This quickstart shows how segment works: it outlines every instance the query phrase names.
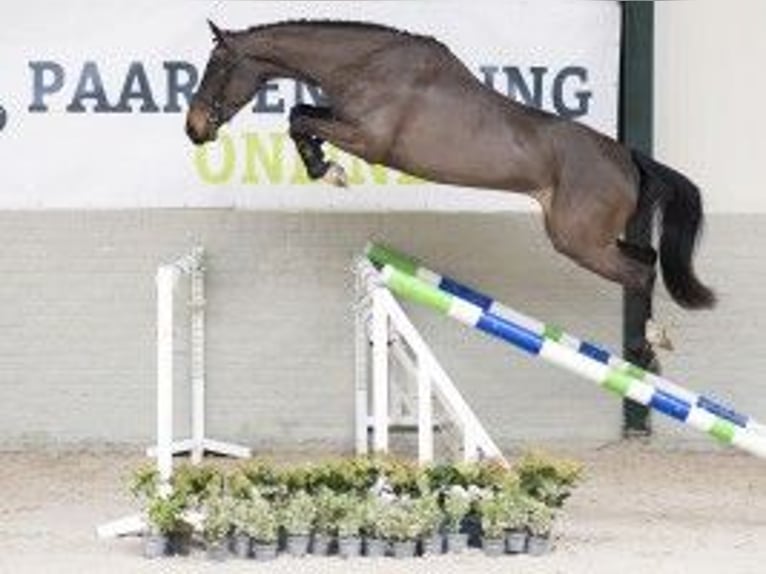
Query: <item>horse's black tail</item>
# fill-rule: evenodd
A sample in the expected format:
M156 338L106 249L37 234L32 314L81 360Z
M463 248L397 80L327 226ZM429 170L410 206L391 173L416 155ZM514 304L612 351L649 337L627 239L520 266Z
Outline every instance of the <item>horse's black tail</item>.
M712 290L699 281L693 269L692 260L697 240L703 224L703 213L701 196L698 188L684 175L636 151L632 151L632 157L641 175L639 209L653 209L659 207L661 214L661 228L659 258L664 283L673 299L680 305L689 309L712 308L717 300Z

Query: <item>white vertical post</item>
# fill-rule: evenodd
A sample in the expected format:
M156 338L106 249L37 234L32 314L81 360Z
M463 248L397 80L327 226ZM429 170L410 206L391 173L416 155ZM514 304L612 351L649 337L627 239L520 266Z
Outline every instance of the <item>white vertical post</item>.
M361 270L357 270L356 285L357 306L355 310L355 450L357 455L362 456L368 454L369 448L368 426L369 422L369 363L368 359L370 343L367 331L367 323L370 318L370 312L363 299L367 297L364 286L365 280L362 276Z
M388 342L388 317L381 289L374 289L372 295L372 324L373 416L373 450L377 452L387 452L389 444L389 365Z
M178 277L178 270L172 266L164 266L159 268L156 276L157 290L157 430L157 444L156 451L159 477L161 485L167 485L172 474L173 437L173 294L175 283Z
M192 427L191 431L192 435L191 463L199 464L204 457L205 427L205 303L203 256L203 249L199 247L194 250L194 262L190 272L190 350L191 358L190 373L192 392Z
M433 432L432 391L432 381L430 372L426 367L423 360L418 357L418 442L418 458L420 464L426 464L432 462L434 455Z
M478 443L473 421L470 419L464 419L463 434L463 452L464 460L469 462L478 460Z

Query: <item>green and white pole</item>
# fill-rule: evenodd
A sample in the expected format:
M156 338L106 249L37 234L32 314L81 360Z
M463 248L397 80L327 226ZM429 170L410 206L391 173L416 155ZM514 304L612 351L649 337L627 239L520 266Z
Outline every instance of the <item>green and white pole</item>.
M440 289L414 275L400 270L392 265L384 264L380 273L382 282L396 295L431 308L460 322L483 332L589 380L610 391L653 409L710 435L723 443L733 445L760 457L766 458L766 437L731 422L676 395L663 390L622 370L609 366L554 339L535 332L525 326L486 310L474 303Z
M665 392L707 411L736 425L766 436L766 426L753 418L715 400L687 389L665 378L645 370L612 353L600 346L580 339L553 325L544 323L509 307L465 284L435 272L424 266L416 259L385 246L371 243L366 247L366 256L377 266L390 265L404 273L418 278L434 287L479 306L483 310L519 325L538 335L551 339L612 368L623 372L634 378L648 383Z

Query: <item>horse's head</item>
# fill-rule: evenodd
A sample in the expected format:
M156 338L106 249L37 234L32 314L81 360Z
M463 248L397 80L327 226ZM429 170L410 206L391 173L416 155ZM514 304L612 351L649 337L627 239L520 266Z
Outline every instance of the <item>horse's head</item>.
M245 53L241 53L233 33L221 30L211 22L209 22L214 38L215 45L212 51L200 85L191 102L186 121L186 133L195 144L201 144L216 138L218 128L229 120L252 99L264 78L257 68L257 63Z

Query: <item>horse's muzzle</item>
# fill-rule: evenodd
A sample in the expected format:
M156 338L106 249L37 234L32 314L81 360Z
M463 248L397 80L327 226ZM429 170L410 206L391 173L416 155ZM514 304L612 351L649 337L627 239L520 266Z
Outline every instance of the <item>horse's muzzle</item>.
M193 143L199 145L215 139L216 135L216 126L211 120L210 115L204 107L196 105L192 105L187 113L186 124L186 133Z

